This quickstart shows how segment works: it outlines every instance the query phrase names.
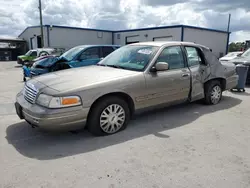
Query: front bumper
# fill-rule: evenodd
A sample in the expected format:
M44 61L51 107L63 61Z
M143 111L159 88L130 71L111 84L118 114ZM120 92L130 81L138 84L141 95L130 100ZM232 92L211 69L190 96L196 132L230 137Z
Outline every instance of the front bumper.
M227 78L226 83L226 90L230 90L236 87L238 83L239 76L235 74L236 75L230 76L232 77Z
M21 119L24 119L31 124L40 128L48 130L63 130L68 131L75 130L83 128L86 124L87 117L89 112L89 108L84 108L81 106L65 108L57 109L50 109L40 106L36 104L32 104L25 100L23 94L19 93L17 96L15 105L20 107L21 114L17 112L17 113Z

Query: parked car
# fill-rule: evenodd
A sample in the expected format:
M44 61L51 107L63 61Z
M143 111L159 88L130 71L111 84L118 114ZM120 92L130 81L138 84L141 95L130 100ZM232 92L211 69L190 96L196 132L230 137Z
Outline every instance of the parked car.
M30 70L32 76L35 76L43 74L50 72L66 69L70 68L74 68L91 65L97 64L100 60L108 55L115 50L121 46L115 45L81 45L83 46L78 46L71 49L62 54L58 59L50 59L47 61L39 61L38 63L34 63Z
M26 62L23 66L23 81L26 81L27 76L29 78L31 78L32 77L31 70L35 69L36 73L36 75L38 75L42 74L47 73L46 69L44 68L52 64L57 61L59 57L55 55L45 55L47 56L42 56L38 58L35 59L33 64L26 64Z
M95 135L106 135L113 134L125 128L129 121L132 115L140 110L150 108L155 108L162 105L166 106L188 101L190 102L202 99L208 104L214 105L220 102L223 91L233 88L237 85L238 77L236 73L236 67L233 63L221 64L218 59L207 47L193 43L183 42L146 42L144 43L137 43L124 46L113 52L96 65L61 71L36 77L26 82L25 86L21 92L17 94L15 106L18 116L22 119L24 119L33 126L37 126L45 129L68 130L74 130L85 126L87 121L87 127L89 131ZM189 53L196 53L196 58L188 58Z
M54 50L56 49L50 48L40 48L36 49L30 50L24 55L18 56L17 59L17 63L23 65L26 63L31 62L35 59L39 57L51 54L56 51Z
M248 66L249 66L248 72L247 75L246 83L249 84L250 84L250 48L247 50L238 57L230 61L231 63L232 61L235 65L240 64L242 64Z
M222 61L228 61L240 56L243 52L241 51L238 51L234 52L230 52L226 55L220 58L219 60Z

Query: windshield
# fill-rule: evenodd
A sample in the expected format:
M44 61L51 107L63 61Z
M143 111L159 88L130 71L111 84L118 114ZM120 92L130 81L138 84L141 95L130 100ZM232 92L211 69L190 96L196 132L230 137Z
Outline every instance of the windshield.
M126 69L131 70L140 71L144 70L147 65L155 54L159 47L144 45L146 46L138 45L128 45L130 46L125 46L118 49L109 55L98 64L99 65L113 66L113 67Z
M29 56L32 52L32 50L30 50L24 55Z
M48 67L55 63L58 59L58 57L47 57L49 58L45 58L38 61L33 64L38 65L42 67Z
M250 48L242 54L241 57L249 57L250 59Z
M86 47L76 47L72 48L61 55L61 57L63 57L69 61L72 61L75 56L85 48Z

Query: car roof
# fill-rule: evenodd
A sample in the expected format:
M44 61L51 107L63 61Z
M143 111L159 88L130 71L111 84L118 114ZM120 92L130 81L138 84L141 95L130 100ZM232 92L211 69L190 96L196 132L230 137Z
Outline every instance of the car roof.
M79 45L74 47L80 47L84 48L89 47L120 47L120 45Z
M208 47L192 42L188 42L176 41L152 41L150 42L142 42L130 44L128 45L145 45L156 46L160 47L164 46L179 45L185 45L194 46L201 47L209 49Z

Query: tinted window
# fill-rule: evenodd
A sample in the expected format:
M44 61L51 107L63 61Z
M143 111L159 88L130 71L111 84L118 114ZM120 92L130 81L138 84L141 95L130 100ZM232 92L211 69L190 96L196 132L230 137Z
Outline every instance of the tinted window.
M171 46L173 47L168 47L163 50L159 56L157 60L157 62L164 62L168 63L169 67L169 69L175 69L184 68L184 60L181 48L180 46Z
M115 50L111 47L104 47L102 48L103 56L104 57L105 57L114 51Z
M94 48L90 48L86 49L82 54L81 53L80 60L92 59L96 59L100 58L99 49L98 47L92 47Z
M38 52L34 51L29 55L31 56L35 56L36 58L37 54L37 53Z
M185 47L187 53L188 65L191 66L199 65L201 61L201 59L196 48L192 47Z

